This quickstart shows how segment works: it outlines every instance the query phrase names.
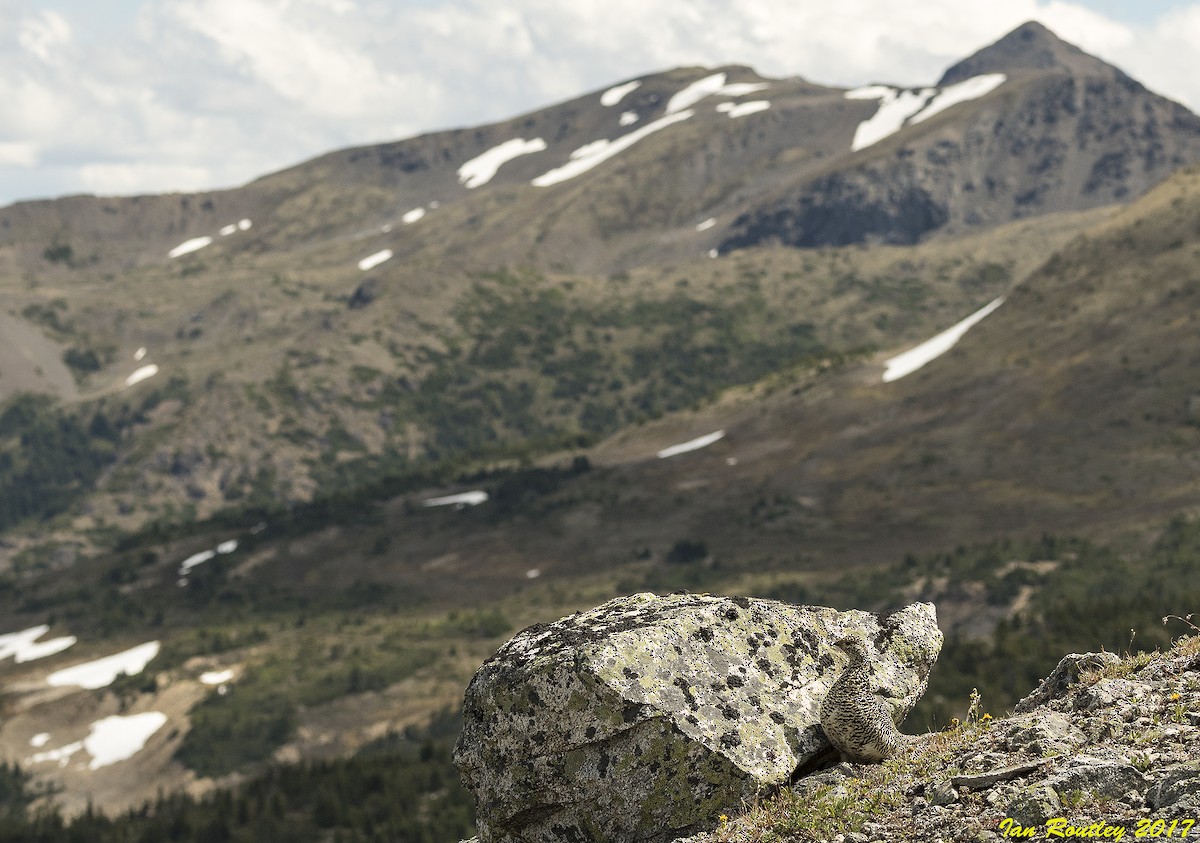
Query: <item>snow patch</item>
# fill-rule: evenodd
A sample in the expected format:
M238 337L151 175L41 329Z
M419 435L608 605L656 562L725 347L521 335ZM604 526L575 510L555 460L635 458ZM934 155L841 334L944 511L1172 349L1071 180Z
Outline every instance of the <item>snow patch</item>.
M84 748L92 757L88 769L95 770L130 758L143 748L147 740L167 722L167 716L160 712L148 712L126 716L111 716L91 724L91 734L83 740Z
M766 110L770 108L770 102L766 100L755 100L743 103L721 103L716 107L717 111L727 113L730 118L736 118Z
M629 126L639 121L639 116L634 111L625 111L620 116L618 122L621 127Z
M160 645L159 641L152 641L111 656L60 670L47 677L47 684L53 687L76 686L92 690L110 685L120 674L133 675L141 672L145 667L159 652Z
M886 361L886 369L883 375L883 382L891 382L914 372L951 349L968 330L999 307L1005 301L1004 296L996 299L970 316L925 342L909 350Z
M610 107L617 105L625 96L640 87L642 83L640 80L636 80L618 85L608 89L601 94L600 101L603 106Z
M996 73L977 76L940 89L930 88L915 90L902 90L882 85L871 85L849 91L844 94L845 99L861 100L870 99L879 100L879 108L871 118L859 124L852 145L854 151L865 148L900 130L905 125L919 123L957 104L984 96L1006 81L1005 74Z
M535 579L540 577L541 573L540 569L528 569L525 575L527 579Z
M159 372L159 367L154 364L149 364L136 370L126 378L125 383L126 387L132 386L153 376Z
M941 89L927 107L911 119L910 123L918 123L959 103L982 97L1004 83L1007 77L1001 73L993 73L973 77Z
M365 271L369 270L385 262L393 257L393 251L390 249L384 249L360 260L357 265L360 270Z
M90 734L84 739L59 748L36 754L27 759L27 763L57 762L64 768L76 753L84 750L92 757L88 767L92 771L130 758L143 748L147 740L167 722L167 716L158 711L126 716L111 716L90 724ZM44 736L46 740L34 746L41 746L49 739L49 735L38 735L35 740Z
M574 151L569 162L532 180L533 185L541 187L549 186L568 180L588 171L632 146L651 134L694 115L694 111L688 110L670 114L643 126L615 140L602 139L588 144Z
M179 570L179 575L185 575L193 568L210 560L216 556L215 550L206 550L187 557L181 564Z
M236 224L230 224L223 227L219 230L219 234L223 237L232 235L238 231L238 228Z
M35 748L40 748L46 745L52 737L49 733L39 733L30 738L30 745Z
M419 207L411 210L402 215L401 219L404 224L411 224L417 222L426 215L426 211L424 207Z
M459 181L471 190L490 181L504 163L524 155L542 151L548 147L542 137L529 140L514 138L499 145L464 163L458 170Z
M720 72L700 79L690 84L672 96L666 107L666 113L671 114L682 111L707 97L718 93L725 87L726 73Z
M176 258L189 253L197 251L211 244L214 238L210 236L203 236L187 240L172 249L168 252L169 258Z
M182 577L186 576L192 568L207 562L219 554L225 555L237 551L238 543L235 538L218 544L216 548L199 552L188 557L179 564L178 575Z
M770 87L769 83L730 83L722 87L717 93L722 96L734 97L738 97L761 91Z
M25 630L0 636L0 660L13 656L15 663L22 663L47 657L59 653L77 643L75 636L65 636L42 642L36 641L49 630L49 625L40 625Z
M713 433L679 444L658 451L656 455L660 460L704 448L724 438L725 430L720 430Z
M221 685L229 681L233 678L234 672L231 668L223 671L212 671L201 674L199 678L200 682L206 685Z
M921 110L935 93L935 89L927 88L918 90L908 90L886 89L886 93L879 98L879 107L873 116L859 124L852 142L852 150L856 151L870 146L899 131L908 119Z
M136 350L134 357L135 362L139 362L145 357L147 353L147 349L145 347L141 347Z
M249 230L253 224L251 220L247 218L242 218L237 224L238 229L243 232Z
M490 499L487 492L480 490L475 490L468 492L446 496L427 499L421 503L426 507L435 507L452 505L458 507L479 505Z
M708 218L695 226L695 231L703 231L712 228L716 223L716 218Z
M714 259L719 257L719 250L715 247L710 249L708 253L708 257Z
M895 89L889 86L881 85L872 85L858 88L846 92L843 98L852 100L869 99L879 99L894 95Z

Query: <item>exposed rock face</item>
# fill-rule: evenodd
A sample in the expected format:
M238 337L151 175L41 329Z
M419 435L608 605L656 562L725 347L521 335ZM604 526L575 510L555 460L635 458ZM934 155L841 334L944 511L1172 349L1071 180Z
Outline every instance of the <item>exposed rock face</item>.
M993 94L927 121L912 120L894 136L872 146L832 171L781 176L776 196L759 201L738 215L719 248L722 253L767 242L808 248L866 242L912 244L936 230L960 231L1042 214L1097 207L1136 198L1180 168L1200 159L1200 118L1181 105L1154 94L1116 68L1062 41L1037 23L1028 23L948 70L938 85L948 86L987 74L1003 74L1006 80Z
M849 634L863 635L870 647L876 689L901 720L921 696L942 641L932 604L915 604L889 616L742 598L640 594L613 600L593 610L521 632L479 669L466 692L463 729L454 757L466 785L478 798L480 841L667 841L709 826L765 786L787 783L796 767L828 748L818 722L819 705L846 658L831 651L832 642Z

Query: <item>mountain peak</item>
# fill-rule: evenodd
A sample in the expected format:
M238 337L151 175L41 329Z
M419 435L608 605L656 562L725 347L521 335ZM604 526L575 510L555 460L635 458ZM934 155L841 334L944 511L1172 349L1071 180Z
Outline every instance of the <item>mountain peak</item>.
M953 84L978 75L997 72L1011 74L1015 71L1043 70L1060 67L1081 75L1111 75L1117 70L1108 64L1060 38L1048 28L1035 21L1027 21L994 43L982 49L948 69L940 80L939 85Z

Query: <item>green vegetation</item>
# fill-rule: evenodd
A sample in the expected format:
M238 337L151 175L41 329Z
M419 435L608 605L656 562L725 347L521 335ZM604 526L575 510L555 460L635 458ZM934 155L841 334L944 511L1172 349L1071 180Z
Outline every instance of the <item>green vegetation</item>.
M93 350L73 347L64 352L63 359L66 365L73 370L78 377L97 371L101 368L101 363L99 358Z
M47 262L54 263L60 263L71 265L74 255L74 250L69 244L56 241L43 250L43 257Z
M913 598L913 584L920 585L916 599L931 600L944 609L968 599L984 603L973 615L995 610L996 618L992 631L950 630L930 680L928 691L908 720L916 729L939 728L961 713L954 701L966 699L974 687L997 709L1008 708L1035 688L1065 653L1104 650L1116 653L1169 648L1173 630L1163 627L1162 618L1200 608L1200 520L1173 519L1152 547L1142 558L1130 558L1080 539L1044 536L1038 541L985 543L922 559L911 557L866 581L860 576L848 576L827 590L803 594L804 600L856 608L896 609ZM785 586L777 588L768 595L788 599ZM1024 596L1019 611L1009 611L1019 596ZM965 597L976 585L981 586L979 596Z
M474 833L474 801L461 787L450 757L453 738L459 728L458 718L444 711L425 729L390 734L366 746L349 759L269 767L262 775L233 790L219 790L200 799L180 794L161 796L154 802L110 818L91 810L68 822L55 811L25 812L27 779L15 768L0 766L0 839L10 843L44 843L51 840L120 843L172 840L183 843L287 841L291 843L394 841L434 843L463 839Z
M363 643L345 650L341 645L322 647L310 636L298 654L275 652L222 694L215 691L191 712L192 727L176 755L181 762L205 776L219 776L267 759L294 735L300 707L312 707L349 695L384 688L407 677L436 659L435 649L416 646L405 636L392 636L376 647Z
M18 395L0 411L0 531L29 518L47 518L64 511L77 499L88 492L101 470L113 461L121 435L122 422L110 419L101 406L89 414L85 411L68 412L46 396Z

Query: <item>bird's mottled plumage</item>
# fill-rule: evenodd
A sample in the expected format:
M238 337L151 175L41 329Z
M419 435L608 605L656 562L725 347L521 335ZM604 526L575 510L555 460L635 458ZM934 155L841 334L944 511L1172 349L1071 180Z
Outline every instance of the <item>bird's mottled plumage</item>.
M871 674L863 641L859 638L849 637L834 643L850 656L850 662L833 685L821 706L820 723L832 745L841 752L843 759L854 763L871 763L881 761L894 755L909 738L896 729L889 706L872 691L870 683Z

